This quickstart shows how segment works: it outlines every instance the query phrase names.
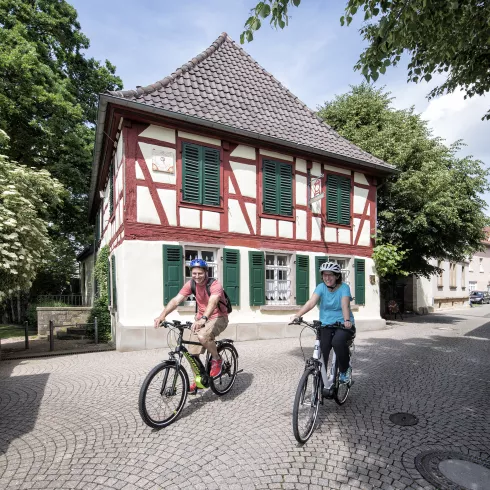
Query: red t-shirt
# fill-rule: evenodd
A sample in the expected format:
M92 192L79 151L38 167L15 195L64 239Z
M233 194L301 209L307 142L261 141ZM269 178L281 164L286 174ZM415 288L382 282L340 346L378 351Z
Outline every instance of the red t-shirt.
M225 303L223 304L219 303L218 305L209 317L209 319L215 319L213 318L228 316L226 308L226 300L224 296L224 291L222 286L216 279L209 287L211 295L220 295L220 302ZM209 299L206 289L206 280L200 285L196 283L196 293L195 295L198 307L198 317L203 315L207 307ZM191 285L191 281L188 281L178 293L186 297L193 295L192 294Z

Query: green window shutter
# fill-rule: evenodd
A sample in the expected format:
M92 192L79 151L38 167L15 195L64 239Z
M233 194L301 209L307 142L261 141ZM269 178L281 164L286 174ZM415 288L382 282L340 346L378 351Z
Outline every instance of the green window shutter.
M240 250L225 248L223 252L224 271L223 272L223 286L230 299L232 305L240 305Z
M183 167L182 176L183 200L187 202L202 203L202 171L200 163L201 159L201 147L195 144L183 143L182 157Z
M329 261L329 257L327 256L318 256L316 257L315 258L315 269L316 285L317 285L323 282L322 279L319 269L321 265L322 264Z
M263 160L263 209L264 213L274 214L278 214L277 184L276 183L276 163L272 161L268 160Z
M351 221L351 183L350 179L346 178L340 178L339 193L339 223L345 225L350 225Z
M183 249L181 246L167 245L163 245L164 282L164 305L167 305L171 299L177 295L182 288L184 279L183 274Z
M108 305L111 306L112 289L111 288L111 263L112 262L108 261L107 274L107 287L108 301Z
M365 259L355 259L354 263L355 273L355 304L360 305L365 305Z
M309 292L309 257L304 255L296 255L296 305L304 305L308 300L310 295Z
M216 206L220 206L220 152L215 149L205 147L201 147L203 158L202 157L203 165L203 176L202 183L203 187L202 192L203 199L202 204Z
M112 271L112 300L113 308L117 310L117 300L116 275L116 264L115 255L112 255L111 259Z
M279 168L278 178L279 180L277 186L279 198L279 214L285 216L292 216L293 212L292 207L292 166L287 164L278 164Z
M114 211L114 168L112 164L109 169L109 216L112 216Z
M263 305L265 302L265 258L263 252L257 252L249 251L249 273L250 295L250 306L259 305Z
M327 222L346 225L350 225L351 221L351 204L350 200L351 188L351 183L350 179L334 175L327 175Z

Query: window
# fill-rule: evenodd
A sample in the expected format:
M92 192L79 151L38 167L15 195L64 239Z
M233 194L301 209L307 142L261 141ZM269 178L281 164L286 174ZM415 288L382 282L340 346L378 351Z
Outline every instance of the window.
M220 197L220 154L219 150L189 143L183 143L182 152L182 200L186 202L212 206L220 206L221 202Z
M283 254L274 254L266 253L265 262L266 288L265 294L266 304L272 305L290 304L291 289L290 276L291 271L290 264L291 256Z
M472 257L469 261L469 266L468 268L469 272L473 272L473 260Z
M469 284L469 292L471 292L476 290L476 286L477 282L475 281L470 281Z
M464 264L462 265L461 276L461 288L464 289L466 288L466 269Z
M200 249L194 248L185 248L185 275L184 282L188 281L192 278L191 274L191 270L189 266L191 261L197 258L200 258L206 261L209 267L208 270L208 277L218 278L218 273L217 260L216 258L217 254L215 250ZM184 300L184 305L195 305L195 298L192 294Z
M483 263L483 258L479 258L479 269L480 273L483 273L484 272Z
M292 191L293 187L292 182L292 166L289 164L264 159L262 168L263 176L263 212L267 214L286 216L293 216L292 199Z
M442 265L442 261L438 261L437 266L442 271L438 274L437 281L437 286L440 288L444 287L443 286L443 274Z
M456 264L454 263L450 263L450 288L456 288Z
M327 175L327 221L330 223L335 223L343 225L350 225L351 215L351 205L350 201L351 187L351 180L348 178L335 175Z
M340 266L342 273L342 281L350 285L350 282L346 280L349 276L350 272L348 269L348 265L349 261L348 259L340 258L335 258L331 257L330 256L329 261L337 264Z

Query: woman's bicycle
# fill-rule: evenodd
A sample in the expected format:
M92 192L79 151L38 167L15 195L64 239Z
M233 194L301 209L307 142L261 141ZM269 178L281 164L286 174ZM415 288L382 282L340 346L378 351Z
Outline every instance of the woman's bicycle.
M314 331L316 335L313 356L305 361L305 369L299 383L294 400L293 411L293 432L296 439L299 443L305 443L311 436L314 431L319 408L325 398L334 399L336 403L340 405L344 404L348 396L352 382L342 384L339 380L339 370L336 355L333 349L331 367L327 370L328 359L324 361L320 347L320 329L322 325L320 321L306 322L301 318L291 323L301 325ZM353 353L355 333L348 342L350 354ZM341 322L323 328L345 328Z
M223 362L221 374L214 378L210 377L211 362L211 355L207 353L205 366L198 356L190 355L185 345L202 345L198 342L188 341L183 340L183 330L191 328L192 322L181 323L180 321L162 322L164 328L170 328L178 335L175 349L169 353L169 359L162 362L152 369L145 379L141 387L139 397L139 411L143 420L148 426L158 429L166 427L176 420L180 414L185 404L189 390L189 379L188 374L182 363L183 358L187 359L194 374L197 393L197 388L210 388L216 395L221 396L229 392L234 384L238 370L238 354L231 339L224 339L216 341L218 352Z

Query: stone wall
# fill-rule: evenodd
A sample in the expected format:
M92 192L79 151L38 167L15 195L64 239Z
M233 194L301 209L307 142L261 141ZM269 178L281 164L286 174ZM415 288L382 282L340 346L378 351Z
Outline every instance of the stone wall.
M91 307L37 307L38 335L45 336L49 334L49 321L53 320L55 327L66 326L73 326L76 324L83 324L87 323L91 311Z

